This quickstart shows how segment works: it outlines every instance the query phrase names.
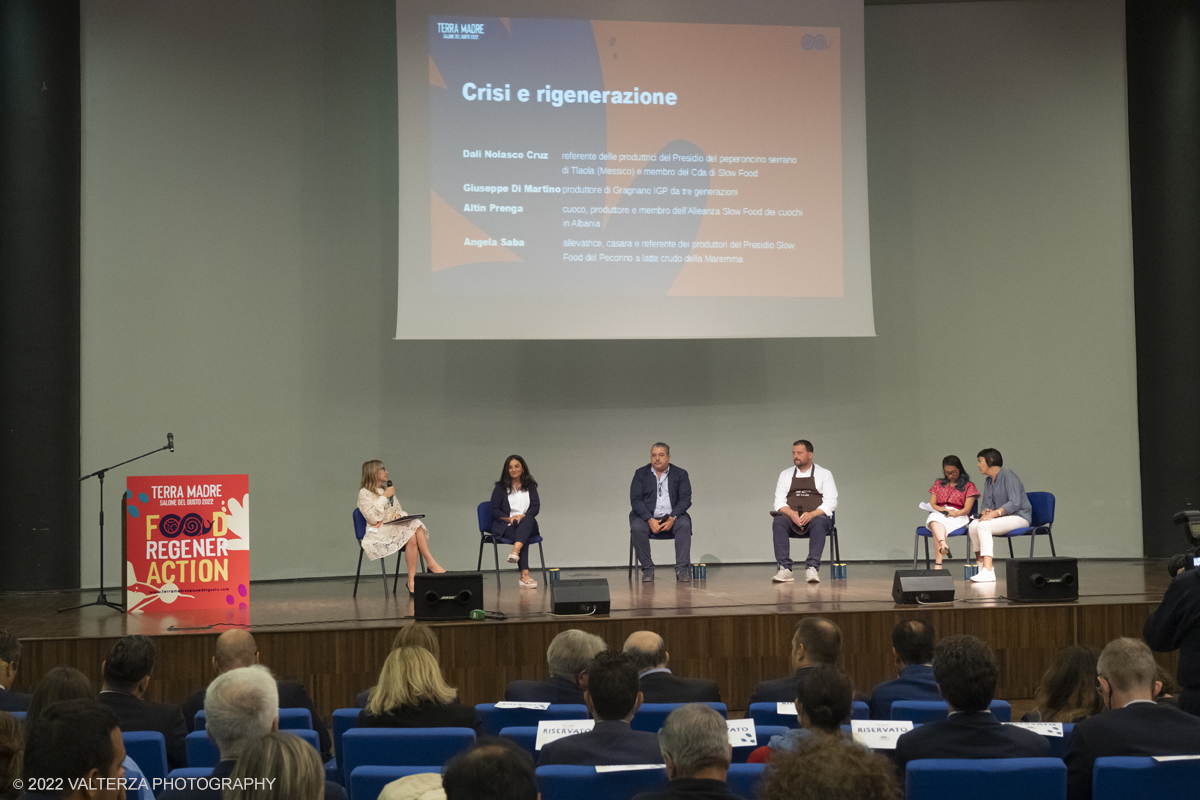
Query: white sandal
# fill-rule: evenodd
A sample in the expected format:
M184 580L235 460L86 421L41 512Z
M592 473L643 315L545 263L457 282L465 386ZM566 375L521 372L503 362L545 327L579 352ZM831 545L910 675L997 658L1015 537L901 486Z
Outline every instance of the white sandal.
M518 563L519 559L518 551L514 550L509 553L507 557L507 563Z
M519 586L522 588L536 588L538 583L532 579L527 581L524 579L519 579Z

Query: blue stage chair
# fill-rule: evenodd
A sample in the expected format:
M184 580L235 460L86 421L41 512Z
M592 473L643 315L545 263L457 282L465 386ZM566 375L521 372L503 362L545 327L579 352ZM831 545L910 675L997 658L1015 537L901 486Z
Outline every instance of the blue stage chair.
M127 755L135 761L151 787L155 785L154 780L164 780L168 772L165 735L157 731L121 732Z
M376 800L385 786L391 782L410 775L426 773L441 774L441 767L435 766L368 766L356 767L350 777L350 786L346 787L356 800Z
M486 735L496 736L505 727L536 727L541 720L583 720L589 718L587 707L581 704L553 704L545 710L539 710L523 708L496 708L493 703L475 705L475 709L482 722Z
M1066 766L1060 758L1016 758L1012 759L927 759L907 762L905 800L944 800L957 797L969 797L973 800L1065 800L1067 780Z
M761 780L766 768L766 764L731 763L727 774L726 783L730 792L744 798L753 798L758 796L758 785Z
M481 571L482 557L485 544L492 543L495 560L495 573L499 582L500 563L498 557L498 544L513 545L515 540L506 539L491 532L491 511L490 500L477 505L477 512L478 524L481 537L476 571ZM539 532L530 537L524 546L528 548L535 544L538 545L542 571L543 585L547 584L547 571L544 559L543 539Z
M278 710L280 730L312 730L313 726L311 714L307 708L282 708ZM205 731L206 722L204 709L196 713L194 720L194 731Z
M1200 760L1190 760L1158 763L1152 757L1103 757L1096 759L1093 770L1093 787L1092 800L1128 800L1132 798L1182 798L1194 796L1200 783Z
M187 734L185 741L188 768L211 768L216 766L219 760L219 751L215 744L209 739L206 730L200 729ZM284 732L300 737L309 743L320 753L319 737L315 731L308 729L292 729Z
M785 734L789 729L783 726L762 726L755 724L756 745L734 746L732 750L732 763L739 764L744 764L752 752L760 747L767 745L772 737Z
M581 766L551 765L537 768L536 773L541 800L616 800L620 798L630 798L642 792L657 791L664 789L668 781L665 766L653 769L598 773L593 766Z
M337 777L333 779L344 787L349 777L342 770L342 737L346 731L357 727L361 710L357 708L335 709L332 715L332 732L335 768Z
M834 564L841 562L840 553L840 548L836 523L836 510L830 515L831 521L831 525L829 533L827 537L827 548L829 553L830 579L835 579ZM807 535L802 535L791 532L789 527L789 539L801 539L807 542L810 537ZM807 556L807 550L799 556L802 556L796 561L803 561Z
M522 726L520 727L510 727L501 729L499 737L511 740L520 747L528 752L534 759L536 764L537 754L535 749L537 729L536 725L532 727Z
M359 552L358 564L356 570L355 583L352 597L356 597L364 552L361 543L366 533L367 523L359 508L355 508L352 514L353 525ZM407 549L407 544L398 551L392 593L395 594L400 574L400 565L403 560L401 556ZM385 559L380 558L381 572L384 579L385 597L387 596ZM428 571L422 555L418 555L421 572Z
M343 775L352 776L355 768L361 766L413 766L444 765L450 758L474 744L475 734L472 728L354 728L346 731L342 737L343 752L338 756ZM352 788L347 786L352 800L354 796Z
M913 569L918 569L918 548L923 539L924 542L924 557L927 571L932 568L930 553L930 543L932 539L932 533L926 525L916 527L916 537L914 541L914 548ZM950 538L961 537L968 537L969 524L947 534L947 542ZM970 519L978 517L978 509L973 507ZM973 553L967 552L966 559L969 563L973 557ZM979 498L975 498L977 504Z
M945 701L894 701L891 708L890 720L907 720L919 724L947 720L950 709ZM988 708L999 722L1011 722L1011 706L1007 701L999 700L993 700Z
M1029 527L1022 528L1003 534L997 534L993 538L1007 540L1010 552L1010 558L1014 557L1012 538L1023 536L1030 536L1030 550L1029 557L1033 558L1036 535L1047 535L1053 556L1057 556L1051 531L1054 518L1056 501L1054 494L1047 492L1028 492L1027 495L1032 508L1033 518Z
M630 726L635 730L656 733L662 728L667 716L676 709L686 705L682 703L664 704L655 704L643 703L635 715ZM722 717L728 718L727 706L723 703L706 702L702 705L706 705L720 713Z

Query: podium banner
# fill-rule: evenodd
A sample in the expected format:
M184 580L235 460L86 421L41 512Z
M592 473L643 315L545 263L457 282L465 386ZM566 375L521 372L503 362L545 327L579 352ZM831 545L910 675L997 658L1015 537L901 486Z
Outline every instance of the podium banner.
M208 475L200 476L128 476L125 496L126 574L126 608L128 613L213 609L247 609L249 601L249 496L247 475Z

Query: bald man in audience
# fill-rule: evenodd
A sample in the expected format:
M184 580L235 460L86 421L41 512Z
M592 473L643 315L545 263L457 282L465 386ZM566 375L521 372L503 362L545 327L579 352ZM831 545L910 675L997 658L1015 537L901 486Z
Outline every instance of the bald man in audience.
M211 661L211 667L214 675L220 675L234 669L260 664L258 648L252 635L244 629L230 629L217 637L216 652ZM302 684L290 681L278 680L278 704L281 709L303 708L308 710L312 718L313 728L318 734L323 762L331 758L331 741L326 725L318 713L311 698ZM205 690L201 690L188 697L183 706L184 719L189 732L195 730L195 714L204 708Z
M819 664L836 665L839 657L842 638L841 631L835 623L820 617L803 617L799 623L792 640L790 660L794 672L791 676L759 683L750 698L749 703L770 702L793 702L796 697L797 680L803 672Z
M623 648L625 655L629 657L639 671L639 681L644 703L686 703L721 702L719 688L716 681L676 677L669 668L670 657L665 648L665 642L659 634L649 631L638 631L628 637Z

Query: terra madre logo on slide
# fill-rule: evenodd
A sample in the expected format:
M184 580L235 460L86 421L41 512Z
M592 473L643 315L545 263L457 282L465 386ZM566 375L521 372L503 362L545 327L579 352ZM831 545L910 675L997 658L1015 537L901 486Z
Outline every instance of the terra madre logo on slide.
M453 39L478 40L484 33L485 24L481 22L454 22L441 21L436 22L437 30L441 35L443 39Z

